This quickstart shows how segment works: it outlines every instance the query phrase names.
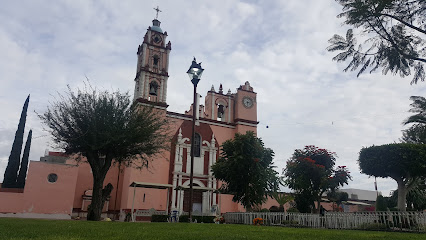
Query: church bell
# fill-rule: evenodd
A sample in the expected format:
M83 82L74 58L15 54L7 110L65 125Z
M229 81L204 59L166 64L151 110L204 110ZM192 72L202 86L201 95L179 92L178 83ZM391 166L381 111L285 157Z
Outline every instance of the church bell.
M223 105L219 105L218 108L218 118L222 118L224 114L224 106Z
M149 94L152 95L157 96L157 86L156 88L155 84L150 84L150 89Z

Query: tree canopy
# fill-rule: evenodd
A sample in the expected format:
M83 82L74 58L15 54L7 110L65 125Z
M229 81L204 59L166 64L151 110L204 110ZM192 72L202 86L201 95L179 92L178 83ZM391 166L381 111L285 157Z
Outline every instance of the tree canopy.
M348 30L345 37L335 34L329 41L330 45L326 49L332 52L337 51L341 52L332 59L339 62L349 60L349 64L343 71L354 71L359 69L357 76L369 69L370 73L380 68L385 76L389 72L394 74L398 74L403 77L413 74L412 84L419 81L424 81L426 77L424 68L426 61L425 41L426 31L426 1L422 0L336 0L343 8L341 13L336 17L345 19L345 24L358 30L356 33L352 28ZM363 38L363 42L357 45L357 38Z
M310 212L313 208L316 212L319 207L322 194L328 191L333 191L348 183L348 180L351 179L349 172L346 168L346 166L340 166L334 169L337 154L326 149L321 149L310 144L303 149L296 149L292 157L287 162L286 168L282 170L285 178L285 184L291 189L295 191L295 199L299 212ZM317 201L317 207L316 209L314 202Z
M245 134L236 133L234 139L225 141L221 146L222 150L221 154L217 162L211 167L215 178L224 182L220 190L226 193L233 194L233 201L241 203L247 209L251 209L255 206L265 202L267 196L272 196L272 193L278 190L280 182L277 172L274 170L273 161L274 151L269 148L265 148L261 139L256 137L252 131Z
M419 179L426 174L426 145L420 144L398 143L377 146L373 146L361 149L358 161L362 173L372 176L387 178L389 177L395 180L398 184L398 209L401 211L405 211L406 207L406 197L407 191L416 186Z
M140 168L147 167L151 156L159 153L168 146L169 137L166 130L166 120L149 107L140 107L131 101L129 95L118 92L99 91L90 88L74 92L68 86L68 91L49 106L46 112L39 116L53 138L54 143L67 153L85 157L92 170L93 178L93 193L91 206L88 216L88 220L100 220L101 211L103 206L103 198L111 192L112 186L103 187L105 177L113 162L123 163L128 166L132 166ZM80 156L77 160L83 160Z

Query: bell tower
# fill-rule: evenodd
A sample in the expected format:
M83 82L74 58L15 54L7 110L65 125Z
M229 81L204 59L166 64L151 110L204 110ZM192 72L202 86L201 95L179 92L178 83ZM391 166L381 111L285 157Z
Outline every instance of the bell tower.
M154 105L160 107L167 108L167 85L168 77L169 57L171 49L171 43L169 40L166 45L167 32L163 32L160 26L161 22L157 19L159 10L158 6L156 9L157 13L156 18L152 21L153 25L148 28L141 45L139 45L137 53L137 68L135 80L134 101L138 101L144 104Z

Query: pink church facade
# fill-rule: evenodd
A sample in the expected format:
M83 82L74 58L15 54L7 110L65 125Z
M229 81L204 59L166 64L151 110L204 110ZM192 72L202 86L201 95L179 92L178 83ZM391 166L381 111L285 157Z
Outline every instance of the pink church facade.
M189 205L189 179L190 171L189 166L192 119L192 106L185 113L167 112L167 89L169 61L171 46L170 41L166 43L167 33L162 31L159 20L155 19L152 26L148 28L142 43L138 48L137 54L138 58L135 82L134 99L142 106L152 106L162 113L169 121L169 129L173 134L170 150L156 157L147 169L142 170L113 165L107 175L104 184L111 183L114 188L109 199L104 207L104 214L120 213L120 218L124 219L127 213L133 209L140 220L153 213L186 212L192 207L194 214L212 215L221 213L246 211L241 205L231 201L233 196L218 193L216 189L220 188L220 182L214 178L210 168L218 159L220 152L220 145L227 140L233 138L236 133L257 132L257 97L248 81L238 87L235 92L228 91L224 93L221 84L217 92L213 87L207 92L204 104L197 104L196 134L195 142L196 150L194 161L194 184L195 188L193 206ZM91 169L87 163L77 163L74 159L54 152L49 152L39 161L30 162L25 188L22 190L0 189L0 216L61 218L66 219L75 216L84 216L90 203L92 183ZM267 205L277 205L268 201Z

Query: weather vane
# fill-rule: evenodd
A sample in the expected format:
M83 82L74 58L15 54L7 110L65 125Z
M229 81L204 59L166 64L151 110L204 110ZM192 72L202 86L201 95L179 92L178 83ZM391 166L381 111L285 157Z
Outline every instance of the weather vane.
M159 9L158 5L157 8L152 8L157 12L156 15L156 19L158 19L158 13L161 12L163 12Z

